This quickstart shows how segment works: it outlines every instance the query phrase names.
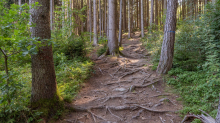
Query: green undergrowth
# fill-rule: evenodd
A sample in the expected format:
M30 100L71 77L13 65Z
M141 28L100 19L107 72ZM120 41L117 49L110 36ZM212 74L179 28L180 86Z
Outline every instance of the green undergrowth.
M219 100L220 86L220 54L219 50L220 42L220 35L219 37L220 25L219 23L220 19L220 1L218 1L216 5L209 4L207 5L204 13L196 20L182 20L177 23L176 37L174 51L173 67L168 73L166 77L167 84L173 88L175 93L177 93L181 96L177 99L182 101L184 106L180 112L182 116L190 113L193 114L201 114L200 109L206 112L214 118L216 117ZM144 45L151 55L151 59L153 64L152 69L155 71L159 61L161 47L163 39L163 34L159 31L155 31L148 35L142 39ZM192 122L195 123L200 123L200 120L197 119Z

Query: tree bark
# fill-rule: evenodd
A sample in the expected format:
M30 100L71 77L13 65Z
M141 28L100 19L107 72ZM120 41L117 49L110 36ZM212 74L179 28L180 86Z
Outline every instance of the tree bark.
M90 20L91 22L90 17L90 10L91 12L90 7L90 0L87 0L87 32L90 32Z
M130 21L130 0L128 0L128 38L131 38L131 34Z
M149 12L149 0L147 0L147 26L149 26L149 17L150 19Z
M141 0L141 31L142 39L144 36L144 24L143 11L143 0Z
M123 4L123 0L120 0L120 12L119 25L119 37L118 42L119 40L119 46L123 45L122 44L122 10Z
M38 53L35 55L31 55L32 63L32 83L31 102L32 104L42 100L49 100L54 99L58 100L56 79L54 66L53 59L52 45L48 45L47 42L42 40L46 39L50 39L51 37L50 22L50 0L30 0L30 4L32 4L36 2L39 2L40 7L39 5L36 9L34 8L30 8L31 17L30 21L36 25L35 27L31 27L30 32L31 30L31 36L32 38L37 37L39 37L42 42L45 46L40 47Z
M89 20L90 20L88 25L89 25L90 39L90 43L92 39L92 9L91 0L89 0Z
M108 54L113 55L117 55L119 52L118 41L116 37L117 37L116 34L116 19L115 15L116 11L116 4L117 0L108 0L109 2L109 19L108 17L109 21L109 30L108 43L108 47L107 56Z
M160 59L159 64L157 68L157 73L164 74L165 74L171 69L173 60L174 50L175 33L176 27L176 16L178 1L174 0L168 0L167 3L167 12L165 28L164 33L163 43L162 45Z
M101 7L101 0L99 0L99 26L100 36L101 38L101 29L102 19L101 12L102 14Z
M151 12L150 25L151 25L151 27L154 22L154 0L151 0Z
M158 25L158 0L155 0L155 25L159 26ZM157 28L156 27L156 29L157 29Z
M124 33L126 29L126 2L127 1L123 0L123 29Z
M93 46L97 46L98 45L97 34L97 24L96 15L97 17L96 12L96 0L93 0L93 32L94 30L93 34L94 32L93 41Z

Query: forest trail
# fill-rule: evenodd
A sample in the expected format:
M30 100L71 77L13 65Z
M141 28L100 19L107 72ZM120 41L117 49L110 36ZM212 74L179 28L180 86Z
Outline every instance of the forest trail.
M129 58L105 57L97 61L97 57L94 53L92 57L94 59L95 64L94 68L95 72L89 80L84 85L75 99L70 106L74 108L76 112L66 115L63 120L58 122L67 123L177 123L181 122L181 118L174 112L180 110L182 107L181 103L176 100L179 97L176 95L171 93L170 88L165 85L162 77L155 72L150 69L150 62L148 54L146 50L142 47L142 43L138 40L140 40L140 32L135 32L135 35L132 35L133 38L129 39L124 34L123 45L123 53L134 58Z

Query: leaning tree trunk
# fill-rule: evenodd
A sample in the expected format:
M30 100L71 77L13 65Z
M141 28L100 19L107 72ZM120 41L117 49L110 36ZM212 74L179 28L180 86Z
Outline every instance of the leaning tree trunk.
M119 52L118 41L116 37L117 37L116 34L116 14L115 16L116 10L116 4L117 0L109 0L109 19L108 17L109 21L109 26L108 30L109 29L108 43L108 47L107 56L108 54L113 55L118 55Z
M97 20L96 15L96 0L93 0L93 28L94 32L93 41L93 46L97 46L98 45L97 34L97 22L96 18Z
M144 36L144 25L143 12L143 0L141 0L141 31L142 39Z
M32 63L32 82L31 103L35 104L43 100L54 100L54 99L58 101L57 88L57 86L55 72L54 66L53 59L52 45L48 45L47 38L48 40L51 38L50 21L50 0L30 0L30 4L37 2L41 5L36 8L32 8L30 9L31 17L30 22L36 24L36 26L30 28L32 38L37 37L39 37L41 42L46 45L45 46L41 46L39 49L38 53L35 55L31 55Z
M167 12L165 28L164 33L164 37L162 46L161 50L161 54L159 64L157 68L157 73L164 74L168 72L171 69L173 60L174 50L175 33L176 27L176 15L178 2L175 0L168 0L167 3Z
M123 45L122 44L122 12L123 2L124 1L120 0L120 12L119 25L119 37L118 42L119 40L119 46Z

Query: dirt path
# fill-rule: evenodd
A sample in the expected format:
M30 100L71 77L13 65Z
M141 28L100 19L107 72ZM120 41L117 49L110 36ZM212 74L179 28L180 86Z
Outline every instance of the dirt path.
M64 118L63 123L131 123L179 123L182 119L174 112L182 108L181 104L176 100L177 96L169 92L169 88L165 86L164 82L162 81L162 77L157 74L149 68L150 64L148 60L147 51L141 47L141 43L139 37L140 33L136 32L132 39L123 39L123 45L124 49L122 52L126 54L135 58L136 59L126 58L106 57L100 60L96 60L95 70L95 74L91 77L81 90L78 95L70 106L75 108L76 112L70 114Z

